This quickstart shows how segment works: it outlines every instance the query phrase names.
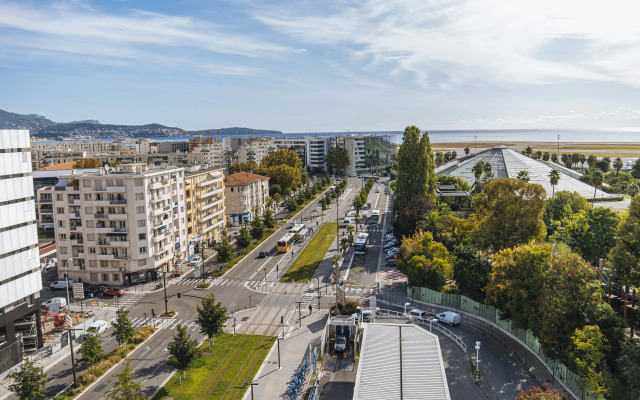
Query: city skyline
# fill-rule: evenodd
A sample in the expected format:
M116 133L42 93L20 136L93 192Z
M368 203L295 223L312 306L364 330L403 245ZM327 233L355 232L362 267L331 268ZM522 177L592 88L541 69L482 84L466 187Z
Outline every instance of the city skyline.
M51 3L0 1L0 42L5 50L0 57L0 69L5 87L0 98L0 108L18 113L38 113L56 121L96 119L103 123L140 125L153 122L194 130L230 126L280 130L284 132L379 131L398 131L412 123L426 129L608 128L640 126L640 106L637 101L640 78L634 63L640 46L640 28L636 25L631 1L607 3L583 2L579 9L567 3L548 2L495 4L484 0L425 3L416 1L385 2L375 0L359 2L270 2L268 6L257 2L129 2L59 1Z

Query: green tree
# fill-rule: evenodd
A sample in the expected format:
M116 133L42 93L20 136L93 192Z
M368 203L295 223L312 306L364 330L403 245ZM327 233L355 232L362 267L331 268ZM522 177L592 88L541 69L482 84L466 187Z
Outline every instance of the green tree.
M181 324L177 324L177 333L173 337L173 341L169 343L168 350L170 357L167 364L177 369L180 373L180 384L183 380L185 371L191 366L193 362L199 354L198 341L194 339L187 333L187 327Z
M465 147L464 150L465 155L469 155L470 151L470 148L469 147Z
M620 356L617 361L617 366L622 379L623 387L629 399L636 399L640 398L640 342L634 338L627 338L622 345L622 350Z
M274 180L274 181L281 186L283 191L285 192L294 188L300 185L301 179L301 169L297 168L284 164L276 165L264 169L265 174Z
M526 392L521 390L515 400L571 400L571 397L562 395L560 393L557 389L549 389L546 383L539 387L529 387Z
M99 168L104 166L105 162L95 158L87 158L83 159L77 160L72 168L74 169L91 168Z
M255 239L259 239L263 236L265 226L264 225L262 219L256 216L251 222L251 233L250 231L251 236Z
M484 289L488 302L499 309L502 317L512 320L516 328L526 329L536 326L538 321L538 299L542 293L545 282L544 273L549 267L552 254L550 245L544 244L531 244L500 251L494 257L493 269L489 285Z
M567 168L571 168L572 158L571 160L571 155L567 153L565 153L561 155L562 164L563 163Z
M558 155L556 153L552 153L554 154L551 154L551 160L552 162L557 164L558 162Z
M489 284L492 270L492 265L477 249L472 246L463 244L460 244L454 247L453 256L456 258L453 266L453 277L462 295L469 297L480 302L484 302L484 288Z
M610 258L615 276L621 279L624 284L629 285L636 286L640 285L640 196L636 196L631 201L627 215L619 225L617 232L617 240L615 245L610 254Z
M440 166L444 164L446 162L444 154L441 152L436 152L435 155L435 164L436 166Z
M12 382L9 386L9 390L16 394L17 397L21 400L26 400L45 399L45 388L47 380L47 377L43 370L43 368L35 366L28 358L24 358L19 370L11 375Z
M330 149L325 157L325 161L327 165L333 167L336 171L336 173L341 170L343 170L350 164L350 160L349 156L348 151L344 148L338 146Z
M620 220L616 213L607 208L600 207L583 210L576 214L570 224L567 226L566 233L568 237L567 243L581 254L585 260L597 265L599 259L605 259L610 250L614 247L615 243L614 237Z
M401 210L417 198L423 196L435 204L436 194L435 163L432 152L428 133L420 134L420 129L415 126L410 126L405 129L403 136L403 142L398 152L398 160L396 190L396 198L394 204L397 210Z
M276 221L272 211L268 208L264 214L263 219L264 228L265 226L267 229L271 229L275 228L276 224Z
M435 239L439 238L440 233L443 228L446 221L446 215L441 215L437 210L432 210L427 212L421 216L416 227L420 230L431 232Z
M220 263L225 263L230 261L233 257L235 252L228 239L225 235L217 246L216 249L216 261Z
M602 171L601 171L597 169L590 172L589 177L589 182L594 188L594 199L596 198L597 190L602 184L604 179Z
M447 281L452 278L452 259L447 250L441 243L434 241L431 233L419 231L416 235L404 239L399 252L396 256L396 260L399 270L407 275L410 286L428 287L439 292Z
M549 174L550 183L552 187L552 196L555 196L555 186L558 184L561 177L559 171L552 169Z
M473 233L476 243L482 248L496 251L521 244L527 243L533 240L542 240L546 232L542 218L545 202L545 191L540 185L527 183L516 179L506 178L500 178L486 185L485 191L475 196L473 202L479 220L479 224Z
M449 175L437 175L437 183L443 185L451 185L455 186L456 190L471 192L471 186L465 180L460 177Z
M224 326L227 319L227 308L223 306L220 302L216 303L216 299L214 293L210 293L202 300L201 305L196 305L197 316L196 321L200 326L200 332L208 337L209 341L209 349L212 346L214 337L223 333Z
M587 163L589 167L590 168L594 168L597 161L597 157L594 155L589 155L587 158Z
M522 170L518 172L517 179L521 180L528 183L530 180L529 172L525 170Z
M104 395L107 400L146 400L147 396L143 393L141 393L143 388L142 384L136 382L132 379L137 375L131 370L131 361L127 359L124 363L124 370L114 376L117 380L108 380L112 385L112 389Z
M132 338L135 333L132 323L128 317L129 310L125 308L118 308L116 312L116 319L111 323L114 329L111 336L117 339L119 345L121 346L125 344Z
M291 197L286 203L286 206L289 211L291 212L295 211L298 207L299 205L295 198Z
M259 172L260 168L256 162L252 160L248 162L236 163L229 166L228 169L229 174L233 174L243 172L255 173Z
M79 363L96 364L105 358L105 354L98 334L94 332L90 332L85 335L85 339L82 344L78 351L82 356L78 361Z
M548 162L550 159L550 153L547 151L545 151L542 156L543 161Z
M248 247L251 243L251 236L247 228L243 227L239 230L239 234L236 240L238 246L242 248L244 248Z
M605 399L609 391L607 384L608 379L606 370L605 355L611 349L598 326L586 326L582 329L576 329L574 336L571 337L572 343L570 350L570 359L575 372L583 378L589 391L593 394L597 395L599 399Z
M636 160L632 166L632 168L631 173L634 178L639 179L640 179L640 158Z
M616 171L616 174L618 174L623 167L624 165L622 160L620 157L616 157L614 161L613 166Z
M301 170L303 165L302 161L296 152L292 150L288 149L281 149L269 154L262 159L260 167L265 169L280 165L286 165L295 169Z
M272 196L273 198L276 206L276 210L278 208L281 201L282 201L282 197L281 197L280 193L276 193Z
M484 167L484 162L482 161L478 161L472 168L472 172L474 173L475 181L476 188L479 188L478 183L480 178L484 172L485 168Z
M576 192L561 191L553 197L546 200L545 205L544 220L545 224L549 223L552 221L562 221L571 219L576 214L582 210L587 210L592 208L592 206L586 199Z

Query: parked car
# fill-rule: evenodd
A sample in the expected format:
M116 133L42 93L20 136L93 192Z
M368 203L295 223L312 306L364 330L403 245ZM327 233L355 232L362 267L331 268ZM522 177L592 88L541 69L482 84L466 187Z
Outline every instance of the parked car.
M336 336L334 347L335 352L340 353L346 352L345 351L347 347L347 340L345 336Z
M409 311L408 314L419 317L420 318L424 318L427 316L427 312L419 309L413 309Z
M110 296L114 296L116 297L121 296L125 293L124 292L122 289L114 288L108 288L103 291L104 296L105 295Z
M191 259L190 264L193 265L198 265L198 266L202 264L203 260L200 256L195 256Z
M396 266L396 262L394 258L389 259L391 260L386 261L386 267L391 268L395 268Z
M91 324L87 329L87 333L94 333L98 335L100 335L106 331L108 326L106 321L104 320L97 320Z
M74 281L73 279L66 280L62 279L61 280L57 280L53 282L49 286L51 290L66 289L67 287L72 288Z
M384 245L383 248L386 251L397 247L397 243L395 242L391 242L389 243Z
M393 249L389 249L386 253L387 256L393 256L397 254L399 250L397 249L399 248L391 248Z
M51 299L41 302L41 307L49 309L49 307L53 304L58 304L60 309L67 306L66 298L62 297L56 297Z
M391 260L395 261L395 255L389 255L385 257L385 261L387 262Z
M457 313L448 311L446 312L440 313L436 315L436 318L441 322L446 323L452 326L460 324L460 315Z
M268 254L269 253L265 251L261 251L258 256L260 258L265 258Z

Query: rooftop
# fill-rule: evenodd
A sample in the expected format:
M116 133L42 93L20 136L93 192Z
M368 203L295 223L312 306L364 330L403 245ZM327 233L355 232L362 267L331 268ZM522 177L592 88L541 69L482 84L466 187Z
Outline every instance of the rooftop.
M240 172L235 174L226 176L224 180L224 186L237 186L246 185L250 183L254 182L258 180L264 180L268 181L270 178L260 175L254 174L247 172Z
M76 163L76 161L69 161L71 162L62 163L45 167L38 169L38 171L43 171L62 170L68 170L73 169Z

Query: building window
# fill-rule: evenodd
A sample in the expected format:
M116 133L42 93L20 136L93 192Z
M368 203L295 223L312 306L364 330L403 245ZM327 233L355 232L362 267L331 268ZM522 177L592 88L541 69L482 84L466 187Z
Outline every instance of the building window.
M67 254L67 250L68 251L66 247L60 247L59 249L61 254Z
M105 274L107 273L103 274L102 275L102 280L105 281L109 281L109 274Z
M95 268L97 264L96 260L91 260L89 261L89 265L91 268Z
M113 281L115 282L119 282L120 280L120 274L113 274Z
M135 182L135 186L143 186L143 180L141 179L136 179Z
M93 281L97 281L98 279L98 274L96 273L90 273L90 280Z
M95 241L95 235L93 234L87 234L87 240L90 241Z
M135 198L137 200L144 200L144 194L142 193L136 193Z
M91 214L93 213L92 208L93 207L86 207L85 209L85 213L87 214Z
M143 246L144 247L140 247L139 250L140 253L145 253L147 252L147 248Z
M89 180L83 180L83 187L90 187L91 185L91 181Z
M63 195L61 194L56 194L56 200L58 201L62 201L63 199Z
M57 210L57 214L64 214L64 208L60 207L58 207Z
M138 260L138 266L145 266L146 262L145 260Z
M145 207L143 206L138 206L136 209L137 213L139 214L143 214L145 211Z
M58 226L60 227L64 227L64 221L60 220L62 221L58 221Z
M93 228L94 226L94 222L93 220L90 220L86 221L86 226L89 228Z
M139 240L146 240L147 236L146 237L146 233L140 233L139 236Z
M100 260L100 267L103 268L107 268L108 266L108 261L104 260Z
M59 239L62 240L66 240L67 238L66 234L59 234Z
M91 201L92 199L92 194L84 194L84 200L87 201ZM86 180L85 183L87 182Z
M138 220L137 222L137 226L140 227L145 227L146 225L146 220Z
M89 247L88 250L89 254L94 254L96 253L96 249L93 247Z

